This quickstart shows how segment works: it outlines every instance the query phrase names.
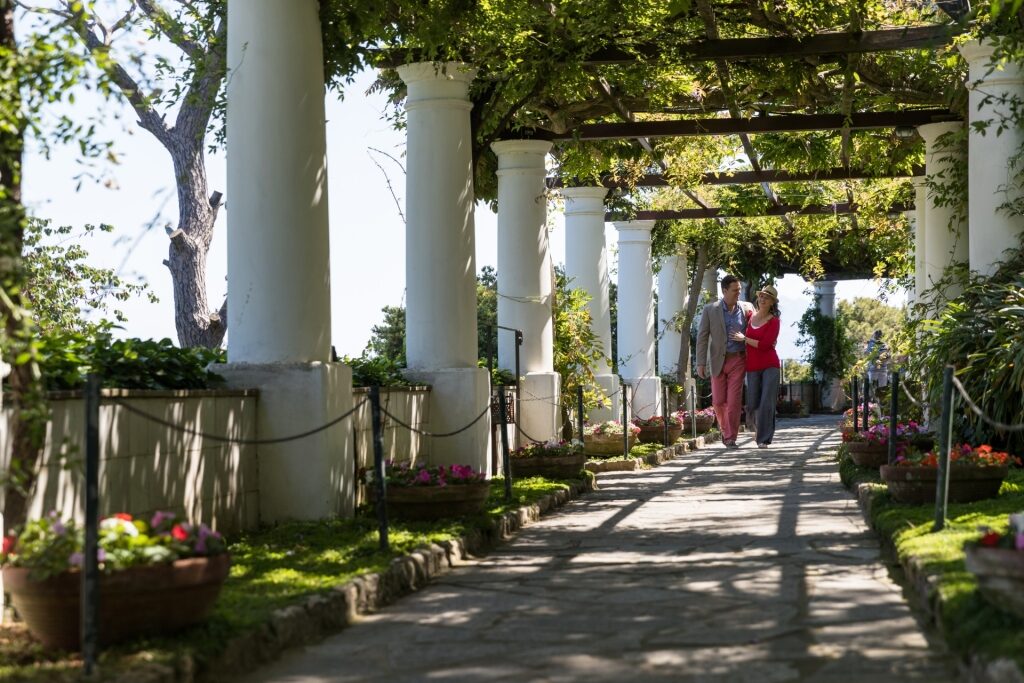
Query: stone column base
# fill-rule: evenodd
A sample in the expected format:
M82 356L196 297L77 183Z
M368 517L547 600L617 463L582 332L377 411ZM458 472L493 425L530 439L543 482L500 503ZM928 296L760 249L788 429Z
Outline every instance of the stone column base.
M549 372L531 372L526 374L521 384L520 409L519 423L524 439L524 443L530 443L530 439L541 441L556 440L560 437L561 431L560 397L561 377L559 373Z
M604 422L610 420L621 420L621 402L620 381L618 376L613 374L600 374L595 376L597 384L606 397L604 406L590 409L588 413L589 421L593 423Z
M259 480L260 522L267 523L294 519L311 520L336 516L351 517L354 512L353 416L325 430L297 440L256 446ZM259 390L256 419L256 439L270 439L292 435L321 426L337 418L352 408L351 370L341 363L306 363L241 364L210 365L211 370L224 377L230 388L255 388Z
M662 402L661 381L660 377L649 377L645 378L625 380L631 387L630 416L645 419L653 416L662 414Z
M487 370L483 368L451 368L431 370L408 370L405 374L408 379L430 385L431 389L428 401L428 419L422 427L432 433L446 433L462 428L471 422L490 405L490 381ZM424 441L427 445L424 455L428 464L464 464L491 475L489 453L490 415L489 411L469 429L448 437L425 437Z

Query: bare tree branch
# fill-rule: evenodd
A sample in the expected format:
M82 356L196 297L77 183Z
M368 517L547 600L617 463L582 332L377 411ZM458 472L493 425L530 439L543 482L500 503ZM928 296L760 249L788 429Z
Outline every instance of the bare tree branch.
M193 60L195 67L195 75L184 97L175 122L175 128L178 134L185 138L202 143L216 102L216 96L225 76L226 66L227 23L225 19L220 19L206 51L200 51L199 57Z

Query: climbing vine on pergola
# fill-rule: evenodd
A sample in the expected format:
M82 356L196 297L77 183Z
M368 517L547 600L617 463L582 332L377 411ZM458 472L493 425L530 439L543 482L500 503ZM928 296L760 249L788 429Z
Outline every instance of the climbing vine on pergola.
M742 0L735 2L695 0L621 2L576 0L542 3L529 0L392 2L366 4L322 1L327 77L335 85L366 64L384 67L425 60L469 62L480 71L472 92L477 199L495 200L495 158L488 145L499 138L559 137L553 153L561 179L593 184L609 173L624 186L609 204L624 217L641 210L716 207L749 217L658 225L671 238L655 240L664 250L678 249L680 242L714 244L719 263L766 276L794 270L812 278L844 270L848 276L906 276L910 241L907 223L892 207L913 205L909 174L924 160L921 140L896 126L858 130L848 122L859 113L940 110L960 119L966 114L965 66L953 46L958 35L993 29L1013 33L1019 24L1002 16L1016 8L985 5L969 15L958 2L929 3L918 0ZM827 130L650 138L624 136L593 141L580 133L590 124L731 118L752 119L791 115L838 115L846 124ZM829 173L842 168L861 178L699 186L701 175L726 169ZM857 212L811 216L795 215L782 208L853 203ZM394 71L385 70L378 84L400 102L405 92ZM667 186L644 190L634 184L651 173L663 176ZM768 246L751 249L754 240Z

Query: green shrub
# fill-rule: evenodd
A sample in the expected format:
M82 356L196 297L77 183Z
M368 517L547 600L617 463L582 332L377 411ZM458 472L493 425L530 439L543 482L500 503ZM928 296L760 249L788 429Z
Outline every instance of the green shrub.
M47 390L71 390L83 388L87 373L98 373L103 387L135 389L203 389L223 383L222 377L206 370L211 363L226 362L225 351L218 349L176 347L170 339L155 340L129 339L114 340L108 331L101 331L94 334L67 330L53 330L42 334L37 342L42 379Z
M344 357L342 361L352 369L352 383L354 387L393 387L410 386L411 384L405 377L403 373L405 367L401 367L395 359L385 356L369 356L365 355L358 357Z

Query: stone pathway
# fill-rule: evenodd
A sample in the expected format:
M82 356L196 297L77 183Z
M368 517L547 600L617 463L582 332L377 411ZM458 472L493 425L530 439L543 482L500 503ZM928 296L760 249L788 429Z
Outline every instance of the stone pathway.
M954 681L953 660L929 644L881 560L877 540L865 526L856 503L839 482L834 462L819 453L838 444L834 417L781 421L774 446L760 451L743 434L735 451L719 445L690 453L651 471L600 475L600 489L532 526L479 562L460 568L423 590L317 645L300 649L245 679L270 682L371 681L675 681L717 683Z

